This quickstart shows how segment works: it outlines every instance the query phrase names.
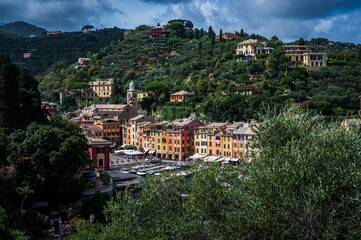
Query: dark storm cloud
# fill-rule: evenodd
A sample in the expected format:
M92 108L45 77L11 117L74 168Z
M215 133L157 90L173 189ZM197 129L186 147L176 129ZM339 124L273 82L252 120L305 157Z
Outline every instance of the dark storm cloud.
M258 14L273 17L293 18L304 19L326 17L354 10L361 7L361 0L304 0L300 1L280 0L263 0L259 1L257 0L255 1L244 1L244 5L245 4L251 9L253 13L258 12Z
M100 20L104 15L119 14L123 14L123 12L113 7L111 1L105 0L31 0L24 2L24 0L2 0L0 3L0 21L13 20L22 20L50 29L79 30L79 27L87 24L91 24L95 26L102 24Z
M142 24L154 25L158 23L164 24L173 19L187 19L193 22L195 27L207 29L210 25L217 33L221 27L223 31L239 31L243 29L248 33L255 33L269 37L276 35L281 39L287 41L297 39L301 37L308 39L321 36L334 40L360 42L361 36L361 0L0 0L0 22L12 20L23 20L51 30L78 30L86 24L91 24L98 28L115 26L129 28L134 28Z
M178 4L188 2L192 1L190 0L144 0L142 1L152 3L167 4Z

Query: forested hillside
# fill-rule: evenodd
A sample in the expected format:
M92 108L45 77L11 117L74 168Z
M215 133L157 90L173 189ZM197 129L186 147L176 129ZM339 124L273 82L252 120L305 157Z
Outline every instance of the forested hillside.
M15 22L8 23L1 25L0 26L0 30L1 32L10 33L23 36L28 36L28 37L32 35L37 36L39 36L45 32L47 31L45 29L28 23L21 21L17 21Z
M123 37L123 30L116 28L87 32L76 32L64 33L56 35L43 35L31 38L0 32L0 53L8 53L13 61L19 66L25 66L32 74L37 75L39 74L44 75L50 71L52 66L53 65L58 62L64 62L65 66L74 63L80 57L90 57L112 41L120 39ZM30 58L24 58L24 53L30 53L32 54Z
M156 97L147 98L140 104L143 109L161 114L165 120L189 115L191 112L204 113L207 118L219 121L229 121L242 120L256 117L261 108L265 106L269 107L280 106L289 102L302 103L317 111L321 111L325 114L334 114L355 113L359 108L358 104L361 87L361 58L356 45L348 43L333 42L323 38L313 39L306 41L302 39L290 44L309 44L314 51L328 52L329 67L322 67L317 71L307 71L302 68L289 69L290 61L285 55L284 43L275 36L268 40L261 36L252 34L236 33L241 37L234 41L228 40L216 39L211 27L206 35L197 29L193 31L185 26L180 28L174 27L174 21L167 24L168 37L154 38L149 37L149 27L143 25L138 27L135 32L118 41L114 41L94 55L84 68L79 71L74 69L72 64L68 67L57 64L49 74L39 78L45 93L44 98L55 101L56 92L70 86L74 86L73 82L87 82L94 79L115 77L120 90L115 97L111 98L110 102L114 103L124 101L126 89L131 79L134 81L138 90L152 89L146 85L155 81L159 81L165 84L164 91L158 93ZM236 43L251 38L256 38L267 41L268 46L276 48L271 55L263 54L260 60L241 62L236 61L241 56L235 55ZM196 97L181 106L169 102L169 93L184 90L194 92ZM261 93L251 96L241 96L234 93L232 86L258 86ZM202 103L200 108L196 108L197 103Z

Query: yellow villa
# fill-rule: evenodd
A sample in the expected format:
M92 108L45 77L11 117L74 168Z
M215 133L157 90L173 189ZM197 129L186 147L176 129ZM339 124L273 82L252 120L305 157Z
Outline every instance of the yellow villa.
M292 66L297 67L316 67L327 66L327 53L319 53L311 52L310 48L309 46L299 45L287 45L285 46L286 54L284 54L288 57L291 62Z
M112 91L113 81L112 83L113 79L109 79L103 80L98 79L98 80L90 82L89 83L90 87L87 89L82 89L81 92L81 97L87 97L92 98L99 97L106 98L111 97Z

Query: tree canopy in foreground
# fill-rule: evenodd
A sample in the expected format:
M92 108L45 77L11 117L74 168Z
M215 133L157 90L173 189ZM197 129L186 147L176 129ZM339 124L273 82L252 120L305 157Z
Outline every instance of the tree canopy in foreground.
M268 114L262 118L256 129L257 134L252 145L260 150L251 163L244 163L238 168L208 164L193 166L190 179L173 175L150 178L143 186L143 193L138 197L133 197L130 191L119 193L116 200L109 202L104 211L108 222L104 225L96 224L90 226L88 222L79 220L75 225L75 232L69 239L242 239L357 239L361 238L360 217L360 183L361 137L358 128L350 126L347 130L338 123L326 123L321 117L312 115L294 106L277 114Z

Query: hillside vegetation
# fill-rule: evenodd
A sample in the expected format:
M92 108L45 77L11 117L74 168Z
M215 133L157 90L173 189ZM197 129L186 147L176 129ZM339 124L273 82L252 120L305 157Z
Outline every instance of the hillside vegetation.
M183 33L172 27L172 22L167 25L168 37L156 38L149 37L149 27L143 25L138 27L135 32L118 41L114 41L94 55L84 68L79 71L70 66L59 65L53 66L53 71L45 76L38 78L42 85L46 99L56 101L56 92L65 89L71 82L88 82L95 79L115 77L120 90L116 97L109 99L113 103L124 101L126 90L130 80L134 80L137 90L144 90L149 83L156 81L165 83L167 88L156 97L147 98L140 104L143 109L159 113L166 119L187 116L192 112L205 113L206 118L219 121L227 121L243 120L256 117L259 111L264 107L281 106L289 102L302 103L317 111L321 111L325 114L334 114L355 113L358 108L358 97L361 90L361 62L357 48L354 44L334 42L321 38L303 42L312 46L313 51L327 51L329 59L329 67L321 67L319 71L307 71L302 68L289 69L290 62L285 55L283 44L275 35L269 40L261 36L244 34L237 41L215 39L211 26L207 34L203 35L197 28L194 32L183 26ZM237 62L238 57L235 53L236 43L251 38L256 38L267 41L268 46L276 48L271 55L264 54L260 60L243 62ZM184 90L194 92L196 96L181 106L169 102L169 93ZM232 86L252 85L260 87L261 93L253 96L241 96L233 93ZM201 108L195 108L196 103L202 103Z
M64 33L56 35L43 35L32 38L19 36L17 35L0 32L0 53L5 53L9 54L13 62L22 67L23 66L27 68L32 74L37 75L39 74L44 75L52 70L51 66L58 62L63 62L65 66L74 63L80 57L90 57L112 41L120 39L123 37L123 30L118 28L112 28L110 29L104 29L87 33L77 32ZM23 53L30 53L32 54L31 58L24 59Z
M37 36L39 36L45 32L47 31L45 29L28 23L21 21L17 21L15 22L8 23L1 25L0 26L0 31L8 33L16 34L22 36L28 36L28 37L32 35Z

